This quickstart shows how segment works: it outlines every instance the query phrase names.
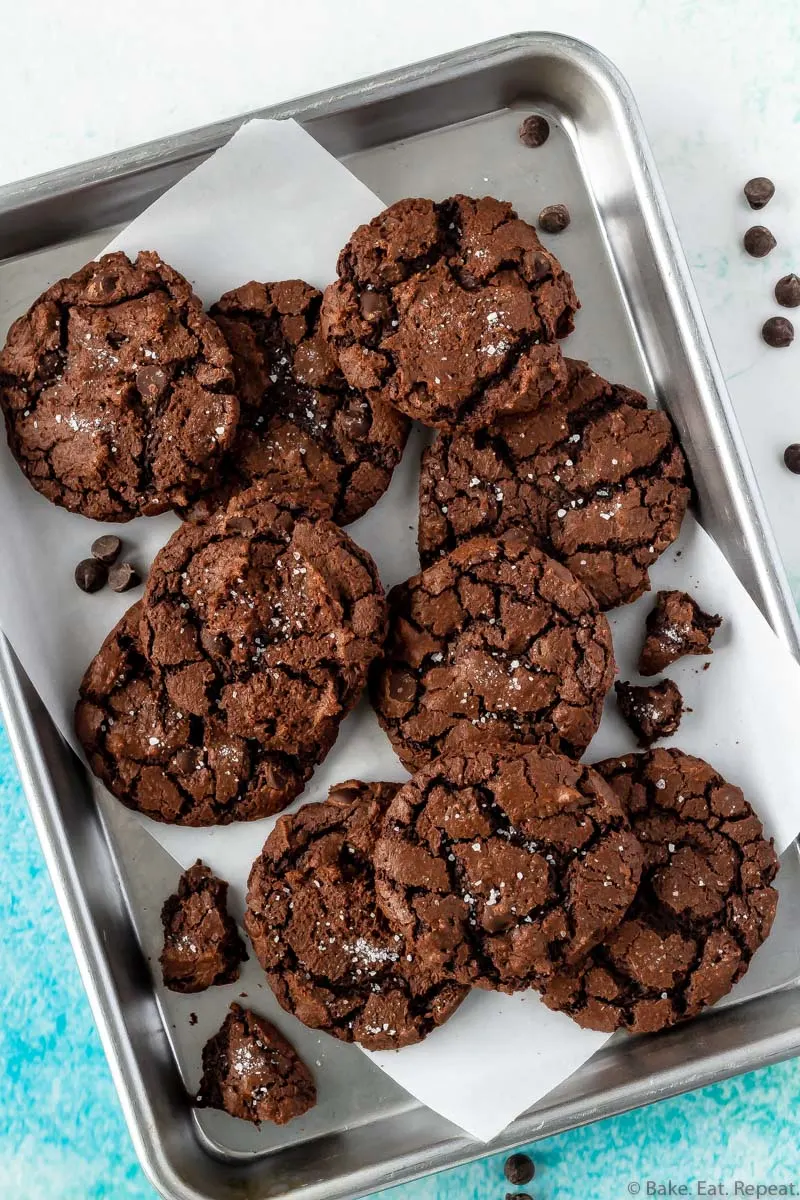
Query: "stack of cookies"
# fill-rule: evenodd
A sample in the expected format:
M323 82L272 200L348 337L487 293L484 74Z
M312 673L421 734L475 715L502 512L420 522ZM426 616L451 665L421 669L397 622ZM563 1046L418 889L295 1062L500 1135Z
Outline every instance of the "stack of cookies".
M0 393L11 449L33 486L55 503L95 519L120 521L173 509L185 520L153 561L145 591L104 642L82 680L75 725L92 769L122 802L160 821L209 826L276 814L298 796L366 688L382 728L412 777L406 785L350 780L276 824L250 874L246 929L279 1003L307 1025L375 1050L417 1043L449 1018L472 988L539 991L547 1004L592 1029L653 1032L699 1012L730 990L771 928L777 858L747 800L708 765L677 750L650 750L588 767L579 761L596 732L616 670L607 610L633 601L650 587L648 569L678 535L690 494L685 461L669 418L628 387L610 383L560 350L579 306L570 275L508 203L458 195L442 202L404 199L355 232L339 256L337 280L322 294L301 281L250 282L225 295L205 313L186 280L151 252L108 255L50 288L12 328L0 361ZM313 1081L280 1034L238 1008L207 1048L201 1100L253 1120L287 1120L313 1104ZM164 981L184 992L235 979L244 949L225 909L225 887L199 865L165 907ZM343 529L378 501L401 458L412 418L435 431L421 461L418 538L422 570L385 597L374 562ZM704 653L718 621L680 593L663 593L650 624L647 659L655 674L683 653ZM672 680L650 689L623 683L619 705L646 745L678 727L682 703Z

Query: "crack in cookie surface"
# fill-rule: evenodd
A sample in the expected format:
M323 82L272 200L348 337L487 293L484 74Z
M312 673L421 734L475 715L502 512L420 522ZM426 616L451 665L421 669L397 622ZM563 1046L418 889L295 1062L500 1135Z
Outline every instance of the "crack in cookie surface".
M32 485L54 503L94 519L120 522L184 505L211 480L236 431L239 414L230 353L221 332L207 315L185 279L150 251L142 251L133 263L121 251L106 255L48 289L12 327L0 359L0 395L10 448Z
M667 414L647 408L646 397L630 389L608 383L582 362L568 359L569 385L542 410L503 418L490 429L441 435L424 451L420 480L419 545L422 564L429 564L464 540L477 535L495 536L516 525L526 529L545 552L565 563L594 593L603 609L632 601L649 588L648 569L677 537L690 497L685 460Z

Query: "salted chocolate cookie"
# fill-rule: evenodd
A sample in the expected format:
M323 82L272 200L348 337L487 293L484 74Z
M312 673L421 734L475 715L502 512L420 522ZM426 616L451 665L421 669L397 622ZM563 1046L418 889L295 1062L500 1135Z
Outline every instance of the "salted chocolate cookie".
M469 752L485 742L546 743L578 758L596 731L615 670L610 628L591 593L566 568L534 547L521 531L510 530L497 539L479 538L466 542L413 578L394 588L389 595L390 627L383 657L374 664L370 685L373 706L403 763L412 771L426 765L442 752Z
M131 607L106 639L83 677L75 713L75 728L92 771L123 804L161 822L192 826L206 826L261 818L281 810L302 787L303 775L295 760L277 750L269 750L253 737L233 735L219 712L199 718L174 705L143 652L140 635L142 602Z
M493 422L501 413L534 410L547 403L565 382L565 367L555 340L569 334L578 304L569 275L541 244L534 228L519 218L510 205L487 197L480 200L458 195L438 204L426 199L402 199L356 231L339 256L337 281L326 290L322 311L322 331L334 344L344 374L352 386L381 396L406 415L439 429L473 429Z
M319 329L320 292L299 280L265 284L252 282L225 294L209 311L231 348L242 415L233 448L223 461L212 488L195 501L187 515L202 520L248 486L263 481L272 492L304 496L310 490L320 492L330 501L333 519L344 526L361 516L382 496L401 457L408 432L408 420L377 395L366 394L349 387Z
M604 610L632 601L649 588L648 569L677 537L689 500L686 463L667 414L647 408L646 397L630 389L606 382L583 362L568 359L569 386L538 411L505 417L486 430L440 434L423 455L420 484L419 546L422 562L427 565L462 541L478 534L495 536L515 526L523 526L545 552L563 562L593 592Z
M430 966L466 984L510 992L540 984L559 969L575 963L621 921L636 891L641 869L641 851L613 790L592 769L545 748L488 746L469 756L453 755L439 758L400 789L389 807L375 854L376 889L381 908L412 952Z
M372 1050L397 1049L420 1041L450 1017L469 990L442 976L424 957L410 952L401 937L390 928L375 900L373 854L384 816L399 784L350 781L332 788L325 803L310 804L279 820L250 872L245 926L279 1004L307 1025Z
M674 735L679 727L684 710L681 692L673 680L665 679L658 684L651 686L638 686L626 681L616 681L614 685L618 710L630 728L637 737L639 745L649 747L654 741Z
M638 892L626 919L575 971L554 976L543 991L548 1006L567 1013L584 1027L610 1032L620 1027L635 1033L654 1032L698 1013L724 996L746 971L752 956L770 932L779 895L772 885L779 866L772 842L764 838L761 824L738 787L728 784L709 764L672 748L603 761L593 768L615 789L644 852L644 867Z
M142 613L142 645L174 706L184 713L221 720L230 735L252 739L282 764L276 769L275 786L289 803L333 744L341 721L356 703L365 684L370 663L379 651L386 632L386 602L374 562L338 526L293 498L273 496L263 483L243 493L203 525L183 524L156 557L149 575Z
M0 359L0 395L11 451L32 485L54 503L96 520L123 521L184 505L213 479L223 454L233 442L239 416L230 352L219 329L205 313L187 281L151 251L142 251L132 263L122 251L106 255L50 287L12 327Z
M164 931L164 944L160 959L164 984L168 989L182 993L194 993L202 991L213 985L231 983L238 979L240 964L248 958L245 948L234 921L227 910L228 883L214 876L207 866L199 860L181 876L177 892L167 898L162 909L161 920Z
M646 618L646 636L640 655L638 667L640 675L649 676L657 674L686 654L707 655L712 653L711 640L722 623L721 616L704 612L693 598L686 593L678 591L660 591L657 595L655 605Z
M316 1087L311 1073L286 1038L266 1019L234 1003L220 1029L206 1044L203 1050L203 1076L195 1102L198 1107L219 1109L234 1117L258 1124L263 1121L282 1125L304 1114L316 1104Z

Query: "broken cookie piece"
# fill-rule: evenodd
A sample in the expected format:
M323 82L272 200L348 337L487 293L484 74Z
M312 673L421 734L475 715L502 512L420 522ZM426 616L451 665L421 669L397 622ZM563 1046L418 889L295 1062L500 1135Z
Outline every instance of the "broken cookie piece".
M654 686L640 686L621 681L615 683L618 710L638 739L639 745L649 747L654 741L671 736L677 731L684 710L680 690L672 680L666 679Z
M203 1050L203 1074L196 1102L198 1107L220 1109L232 1116L255 1123L266 1121L282 1125L306 1112L316 1104L316 1088L312 1075L290 1044L269 1021L234 1003L219 1031L206 1044Z
M181 876L177 892L167 899L162 909L161 919L164 929L164 947L160 957L165 987L182 994L202 991L213 985L234 982L239 976L239 964L247 959L247 953L235 923L227 911L228 884L215 876L205 864L199 860Z
M646 623L646 637L639 659L639 673L644 676L656 675L686 654L704 655L712 653L710 641L722 622L722 617L704 612L690 595L679 591L659 591L655 606L648 616Z

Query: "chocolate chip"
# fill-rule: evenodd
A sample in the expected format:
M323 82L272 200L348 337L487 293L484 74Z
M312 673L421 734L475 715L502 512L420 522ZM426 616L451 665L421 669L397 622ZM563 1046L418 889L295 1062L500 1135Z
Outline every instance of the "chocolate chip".
M385 316L388 312L388 304L384 297L379 293L372 291L365 291L360 298L360 308L362 316L366 319L375 316Z
M230 516L226 522L226 532L239 533L243 535L248 536L254 532L255 528L254 522L249 518L245 516Z
M800 303L800 279L795 273L791 273L778 280L775 286L774 292L777 302L784 307L797 307Z
M114 563L119 555L122 543L119 537L112 535L103 535L94 540L91 546L91 552L93 557L106 565L110 565Z
M529 1193L515 1192L508 1192L505 1196L505 1200L533 1200L533 1197Z
M189 1021L190 1025L195 1026L198 1022L198 1018L196 1012L190 1012L189 1017Z
M535 1166L529 1155L522 1153L517 1153L510 1156L506 1161L504 1168L505 1176L508 1182L516 1186L527 1184L535 1177Z
M753 177L744 186L744 194L750 207L755 210L759 210L765 207L774 194L776 185L767 177Z
M87 558L77 564L74 574L76 584L83 592L92 593L98 591L105 585L108 576L108 572L105 564L94 558Z
M158 398L165 390L168 382L167 375L161 367L155 364L148 364L138 368L136 375L136 388L142 398L148 402Z
M354 440L358 440L365 437L369 432L371 425L370 413L366 409L344 412L338 421L347 436Z
M561 232L570 224L570 214L565 204L556 204L545 207L540 213L538 219L539 226L543 231L553 234Z
M777 243L770 230L763 226L753 226L746 231L743 240L743 244L747 253L754 257L761 258L770 253Z
M794 338L794 328L790 320L783 317L772 317L767 320L762 327L762 338L771 347L780 348L789 346Z
M139 574L130 562L121 562L112 566L108 573L109 586L116 592L124 592L138 585L141 581Z
M272 789L282 790L285 787L288 779L287 773L280 767L273 763L265 762L262 767L261 771L261 775L266 786Z
M519 129L519 139L526 146L530 148L538 148L546 142L550 134L550 127L548 122L542 115L533 115L524 119Z
M793 473L800 474L800 443L794 443L787 446L783 456L786 467Z

